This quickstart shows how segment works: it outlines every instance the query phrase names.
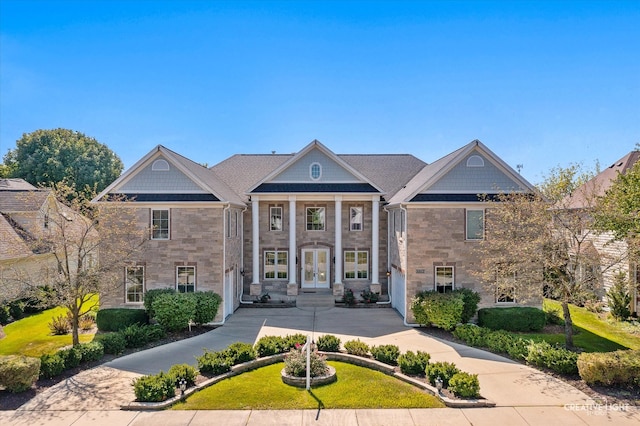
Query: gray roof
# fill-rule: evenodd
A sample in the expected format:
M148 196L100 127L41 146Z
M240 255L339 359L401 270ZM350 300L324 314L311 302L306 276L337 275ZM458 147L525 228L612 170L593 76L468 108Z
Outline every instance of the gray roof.
M51 194L51 190L39 190L0 190L0 212L4 213L27 212L34 212L40 210L45 203L47 199Z
M36 187L24 180L19 178L7 178L3 179L0 179L0 190L33 190L37 189Z

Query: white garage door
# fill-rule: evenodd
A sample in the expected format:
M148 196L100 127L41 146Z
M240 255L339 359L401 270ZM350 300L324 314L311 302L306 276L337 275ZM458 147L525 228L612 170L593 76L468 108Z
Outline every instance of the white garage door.
M392 269L391 281L392 293L392 306L401 314L403 318L406 318L406 292L405 281L406 279L404 275L396 269Z

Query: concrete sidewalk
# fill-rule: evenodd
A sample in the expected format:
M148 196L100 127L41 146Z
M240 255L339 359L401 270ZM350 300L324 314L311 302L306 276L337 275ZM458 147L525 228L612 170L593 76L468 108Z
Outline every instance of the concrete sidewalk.
M343 424L347 425L420 424L538 424L542 425L601 424L640 424L640 413L632 407L614 407L592 401L587 395L562 381L526 366L488 352L437 339L404 325L396 312L390 309L356 309L334 308L326 310L303 310L295 308L277 309L240 309L221 327L199 336L122 357L95 369L86 371L56 385L13 412L0 412L0 424L19 425L23 424L64 425L77 424L141 425L252 424ZM462 370L479 375L482 396L496 403L496 408L405 410L321 410L318 420L316 411L266 411L130 412L118 411L121 405L134 400L131 379L142 374L154 374L175 364L185 362L196 365L195 356L202 355L203 349L220 350L237 341L253 343L264 335L285 335L295 333L311 334L314 339L323 334L333 334L345 341L358 338L370 345L395 344L403 351L420 350L430 353L432 361L452 361Z

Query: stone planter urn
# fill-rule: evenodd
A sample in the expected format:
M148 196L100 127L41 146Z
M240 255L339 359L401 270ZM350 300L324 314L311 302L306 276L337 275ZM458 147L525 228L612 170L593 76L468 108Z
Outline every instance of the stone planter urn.
M335 382L337 379L336 371L334 367L328 366L329 371L326 375L313 377L310 378L310 384L312 387L315 386L323 385ZM304 388L306 387L306 377L298 377L287 375L284 368L281 371L282 381L286 384L293 386Z

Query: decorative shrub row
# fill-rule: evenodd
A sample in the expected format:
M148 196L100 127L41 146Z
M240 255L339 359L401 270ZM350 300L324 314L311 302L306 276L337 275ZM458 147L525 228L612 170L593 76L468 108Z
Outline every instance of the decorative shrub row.
M255 350L258 357L263 357L288 352L297 345L305 345L307 337L302 334L293 334L295 335L279 336L265 336L258 340L255 346Z
M199 371L211 373L217 375L230 371L231 367L235 365L253 360L257 358L256 351L251 344L238 342L232 344L224 350L212 352L206 350L202 356L196 358L198 362Z
M5 387L9 391L15 393L26 391L35 383L39 376L40 366L40 359L36 358L17 355L10 355L8 356L0 356L0 385Z
M435 362L437 363L428 364L425 371L427 379L432 386L436 386L436 380L439 378L442 382L443 388L447 389L459 397L466 398L476 398L480 396L480 387L477 375L461 371L456 367L454 363L446 362Z
M154 317L167 331L176 331L184 329L188 327L190 321L197 324L204 324L213 321L216 315L222 299L219 295L213 292L173 293L165 292L154 296L151 304Z
M158 325L148 325L132 324L116 332L98 335L96 336L96 340L102 343L105 353L117 355L123 352L125 348L135 348L144 346L148 343L162 339L167 336L162 326Z
M366 343L362 342L359 339L355 340L347 341L344 345L346 351L350 354L358 356L364 357L368 356L370 348Z
M640 388L640 350L618 350L618 351L606 353L583 353L579 355L577 363L579 373L581 378L589 385L598 385L628 387L635 387Z
M148 319L147 314L144 310L138 309L114 308L107 309L102 309L97 312L96 319L96 323L99 330L105 332L113 332L118 331L133 324L148 324Z
M423 325L429 325L448 330L452 330L458 323L466 323L475 315L480 298L479 294L469 289L461 288L449 293L441 293L433 291L426 291L418 293L412 301L411 309L417 322Z
M528 348L528 352L525 358L528 363L541 367L545 367L551 370L561 374L573 375L578 373L577 361L579 357L577 353L558 346L553 346L545 341L538 342L530 341Z
M397 361L399 366L402 373L408 375L421 376L425 375L426 368L429 364L430 354L425 352L419 351L415 353L411 351L407 351L406 353L399 356Z
M87 362L96 361L102 358L104 354L104 350L103 346L100 342L94 341L95 342L84 343L67 349L61 350L52 354L45 354L40 357L39 373L39 377L47 379L59 375L64 371L78 366L82 362Z
M522 332L534 331L538 331L542 330L546 323L546 315L544 311L534 307L511 307L507 308L483 308L478 311L478 325L489 328L493 330L502 330Z
M159 374L143 376L133 380L134 393L137 401L146 402L160 402L172 397L175 396L175 389L176 391L175 380L167 374L160 372Z
M318 338L316 343L318 350L325 352L339 352L340 348L341 340L337 337L333 335L323 335Z
M397 345L388 344L386 345L374 346L369 349L374 359L383 363L391 365L397 365L397 360L400 355L400 351Z

